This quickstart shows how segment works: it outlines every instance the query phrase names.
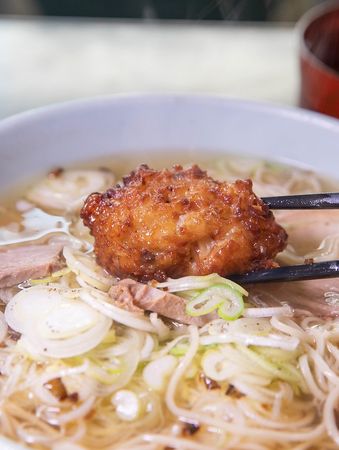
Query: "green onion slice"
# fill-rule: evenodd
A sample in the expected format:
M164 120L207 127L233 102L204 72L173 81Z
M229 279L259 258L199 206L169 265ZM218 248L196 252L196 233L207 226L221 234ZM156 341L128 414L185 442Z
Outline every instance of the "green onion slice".
M193 291L205 289L219 285L225 285L239 292L243 295L247 296L248 292L242 287L236 283L232 281L222 277L215 273L211 274L202 276L190 276L184 277L177 279L169 279L165 282L161 283L157 283L155 287L160 288L166 288L170 292L180 293L184 291Z
M218 310L218 315L225 320L233 320L239 317L243 313L244 305L242 294L240 292L225 284L218 284L204 290L196 297L187 303L186 308L186 313L191 316L195 317L205 315L210 313L216 309Z
M219 317L225 320L234 320L240 317L244 310L244 304L242 295L238 292L230 288L228 295L228 299L221 304L218 308L218 313Z

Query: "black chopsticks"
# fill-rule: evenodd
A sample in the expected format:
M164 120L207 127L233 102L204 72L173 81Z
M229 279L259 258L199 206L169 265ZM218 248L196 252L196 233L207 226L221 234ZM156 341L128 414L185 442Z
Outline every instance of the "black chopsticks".
M323 262L301 265L287 266L264 270L255 271L240 275L236 275L229 277L234 282L247 284L248 283L258 283L305 280L327 278L339 277L339 260L334 260L332 261Z
M339 260L335 260L325 262L313 263L301 265L287 266L270 269L254 271L240 275L229 276L232 281L239 283L258 283L290 281L306 280L339 277ZM263 197L262 200L270 209L279 210L293 210L334 209L339 209L339 192L327 193L283 196L273 197Z
M290 210L299 209L339 209L339 193L335 192L333 193L310 194L302 195L296 195L273 197L266 197L262 198L263 202L266 203L269 208L277 210L280 209Z

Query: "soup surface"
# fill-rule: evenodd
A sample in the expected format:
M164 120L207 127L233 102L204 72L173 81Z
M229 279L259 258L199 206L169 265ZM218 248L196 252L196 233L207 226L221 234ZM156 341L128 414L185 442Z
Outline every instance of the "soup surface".
M32 448L62 450L99 449L154 450L167 449L208 450L212 448L229 449L329 450L338 448L339 386L339 281L335 279L247 286L232 285L217 275L186 277L148 285L163 294L172 293L186 305L186 314L206 320L189 325L149 311L127 310L115 302L115 294L118 280L98 265L93 250L94 240L80 218L79 212L88 193L107 191L137 164L126 160L117 164L111 162L77 168L55 169L20 193L3 200L0 206L0 365L1 433ZM217 180L253 179L253 191L259 196L273 196L300 193L324 192L338 189L338 183L330 181L312 172L253 159L223 156L210 160L199 160L199 165ZM287 248L276 257L280 265L303 264L305 260L324 261L339 258L339 211L326 211L280 211L275 214L277 222L285 228L289 236ZM149 159L146 163L157 168L169 166L169 162ZM234 315L217 314L222 307L229 314L233 301L240 307ZM205 319L213 309L215 316Z

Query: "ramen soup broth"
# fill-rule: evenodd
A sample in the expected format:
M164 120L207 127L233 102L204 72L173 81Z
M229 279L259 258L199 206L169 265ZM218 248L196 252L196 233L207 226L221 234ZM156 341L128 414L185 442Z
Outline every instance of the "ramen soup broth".
M169 158L152 156L134 161L122 158L113 162L108 160L53 171L3 199L0 205L0 251L39 245L62 252L57 264L46 274L22 280L12 286L0 287L1 310L0 315L0 428L2 434L31 448L60 450L101 449L157 450L173 448L193 450L225 449L330 450L338 448L339 382L338 350L339 330L339 283L337 279L249 286L230 288L244 304L237 317L227 321L215 314L205 326L185 325L153 313L126 310L113 303L108 291L119 281L97 265L93 249L94 240L82 223L78 212L90 192L102 192L118 182L142 161L155 168L168 167L177 162L184 164L197 163L214 179L230 181L251 178L257 196L272 196L338 190L338 183L301 169L246 157L216 155L213 160L201 157L198 161L189 153L186 160L173 153ZM277 211L275 217L289 235L287 248L276 257L280 265L303 264L305 260L324 261L339 258L339 212L333 211ZM206 276L166 281L157 288L179 296L189 303L203 293L208 303L215 287L223 289L227 307L229 288L220 277Z

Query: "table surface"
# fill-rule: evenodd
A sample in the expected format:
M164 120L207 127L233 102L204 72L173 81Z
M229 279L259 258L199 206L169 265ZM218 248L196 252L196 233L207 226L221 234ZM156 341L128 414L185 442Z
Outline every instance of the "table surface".
M0 25L0 118L32 108L52 103L79 98L116 93L144 92L161 93L207 93L296 105L298 92L297 33L292 26L242 25L230 25L226 23L166 23L125 22L110 20L74 19L23 19L1 18Z

